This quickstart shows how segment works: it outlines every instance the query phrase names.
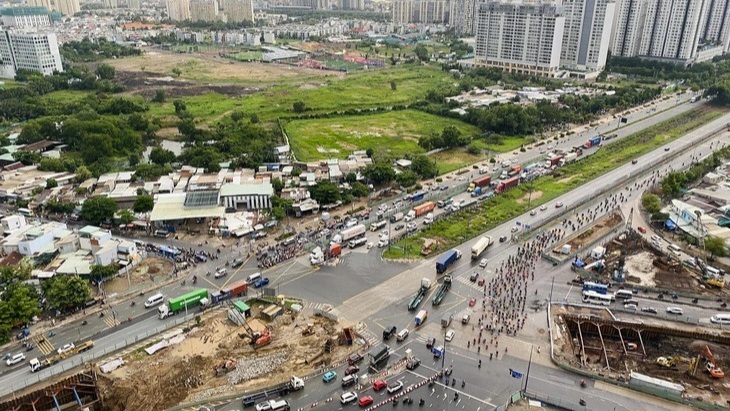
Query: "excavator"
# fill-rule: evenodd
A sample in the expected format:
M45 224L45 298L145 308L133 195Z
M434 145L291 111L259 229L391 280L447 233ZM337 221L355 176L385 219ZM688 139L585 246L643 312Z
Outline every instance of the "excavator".
M706 368L712 378L720 379L724 378L725 375L722 369L716 365L714 357L712 353L706 344L703 350L703 354L707 361Z
M244 333L239 333L239 338L249 338L251 343L254 349L262 347L270 343L273 336L268 328L266 327L260 332L254 331L250 326L247 321L244 321L243 326L246 332Z

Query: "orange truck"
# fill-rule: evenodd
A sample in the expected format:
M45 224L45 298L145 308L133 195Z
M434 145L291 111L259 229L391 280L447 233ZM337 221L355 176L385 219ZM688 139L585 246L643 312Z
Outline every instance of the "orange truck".
M420 217L418 216L424 215L434 210L436 206L436 203L432 202L427 202L425 203L417 206L412 209L415 213L415 217Z

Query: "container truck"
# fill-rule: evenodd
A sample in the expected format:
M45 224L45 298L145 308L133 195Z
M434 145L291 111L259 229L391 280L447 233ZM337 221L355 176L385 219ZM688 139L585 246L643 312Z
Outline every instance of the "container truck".
M304 380L296 376L292 376L289 382L277 386L272 389L267 389L267 390L245 396L242 401L244 407L253 406L258 401L264 398L277 395L281 396L286 395L293 391L297 391L304 388Z
M485 176L474 180L475 181L471 182L467 190L467 192L472 192L477 187L485 187L489 185L491 181L491 176Z
M351 249L354 248L364 245L367 243L367 238L363 237L360 238L352 240L350 240L348 244Z
M424 310L421 310L415 317L415 326L417 327L423 324L426 320L428 315L428 311Z
M425 192L421 191L414 193L410 196L410 200L413 202L421 201L423 200L425 196Z
M599 145L601 141L601 136L595 136L588 140L584 145L585 148L589 148L594 147Z
M518 186L520 181L520 176L515 176L511 178L510 178L499 183L495 191L498 194L502 193L507 190L514 187Z
M517 164L516 164L512 166L511 167L508 173L508 176L512 177L516 175L519 175L522 170L522 169L521 165Z
M158 309L158 313L159 319L164 319L178 312L194 306L200 304L202 299L208 299L208 290L202 288L178 297L169 299L166 304L161 305Z
M435 208L436 204L433 202L427 202L425 203L420 205L413 208L412 211L414 211L415 217L419 217L428 213L432 212Z
M560 161L564 156L562 155L556 155L549 157L545 162L545 166L546 168L550 168L559 165Z
M489 247L494 242L490 236L485 236L480 238L478 242L471 248L471 260L477 260L487 247Z
M448 312L442 316L441 323L442 328L448 328L452 321L453 317L452 313Z
M439 200L437 203L438 208L443 208L449 205L453 202L453 200L452 198L448 198L444 200Z
M341 255L342 249L342 248L341 244L337 243L332 243L331 245L330 243L328 254L330 258L336 257L340 255Z
M560 160L559 161L560 166L563 166L572 162L576 160L578 156L578 152L570 152L572 153L568 153L565 157Z
M461 251L454 249L452 249L443 254L436 262L436 268L437 274L441 274L445 272L448 268L452 264L461 257Z
M422 278L421 285L417 293L409 303L408 306L408 311L414 311L422 301L431 285L431 280L426 278Z
M347 242L352 239L362 236L364 236L366 232L366 228L364 224L359 224L355 226L341 231L340 235L342 242Z
M432 305L437 306L442 302L451 286L452 280L451 275L446 275L443 282L437 291L432 301Z

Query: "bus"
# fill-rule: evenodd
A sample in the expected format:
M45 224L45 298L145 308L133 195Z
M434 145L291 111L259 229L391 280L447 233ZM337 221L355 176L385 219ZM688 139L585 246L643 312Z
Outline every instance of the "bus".
M612 299L610 295L601 294L597 292L593 291L583 291L583 303L608 306L612 303Z
M608 285L599 283L591 282L584 282L583 285L583 291L593 291L600 294L604 295L608 293Z
M633 292L629 290L619 290L615 292L615 297L616 299L620 299L629 300L633 298Z
M717 324L730 324L730 314L727 314L722 313L714 315L710 318L710 322Z

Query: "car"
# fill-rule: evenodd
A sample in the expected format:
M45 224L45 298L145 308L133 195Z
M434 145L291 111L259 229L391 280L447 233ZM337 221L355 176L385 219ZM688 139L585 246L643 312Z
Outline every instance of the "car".
M541 210L539 211L543 211L547 210L547 206L546 205L542 205L539 209Z
M340 398L341 404L346 404L350 402L357 401L358 397L356 393L351 391L342 394Z
M453 339L455 335L455 331L453 329L449 329L451 330L448 330L445 336L445 340L450 343Z
M630 304L626 303L625 305L624 303L624 309L632 311L636 311L637 310L637 306L634 304Z
M373 404L374 401L372 396L364 396L359 399L358 403L360 407L365 407L370 405Z
M479 276L478 272L473 272L470 276L470 281L475 283Z
M440 185L440 190L443 191L449 190L447 189L450 188L446 185L442 185L441 187Z
M385 388L387 388L388 385L386 381L384 380L378 379L373 382L373 390L375 391L379 391Z
M7 357L6 364L7 366L11 366L20 362L24 361L26 358L25 354L21 353L19 353L12 356Z
M324 382L326 383L336 379L337 375L338 374L334 371L328 371L322 377Z
M563 207L563 203L561 202L556 202L555 207L555 208L559 208Z
M638 228L637 226L637 229L640 233L645 234L646 234L647 230L643 227L639 226Z
M232 269L233 268L237 268L241 266L244 262L242 259L234 259L231 264Z
M379 238L387 238L389 237L389 233L388 230L384 230L379 233Z
M469 307L473 307L475 306L477 301L476 298L472 297L469 301Z
M65 345L59 348L58 348L57 352L58 354L62 354L70 351L74 349L75 347L76 346L72 343L68 343L70 344L65 344Z
M361 369L357 366L355 365L351 365L347 367L344 373L345 375L349 375L357 373Z
M403 224L399 224L394 227L395 232L396 231L399 231L405 228L405 225Z
M226 276L227 275L227 271L225 268L221 268L217 270L216 271L214 275L215 278L221 278Z
M417 224L413 223L409 223L407 226L407 230L408 232L412 232L417 230Z
M435 338L433 337L428 337L426 341L426 347L427 349L431 349L434 345L435 343Z
M665 147L664 150L666 152L670 150L670 148L669 147Z
M409 370L414 370L419 366L421 362L420 359L413 357L409 359L406 364L406 368Z
M264 277L256 281L254 285L255 288L260 288L269 284L270 281L268 277Z
M477 283L478 283L479 286L484 286L485 282L485 279L484 278L480 278Z
M537 215L537 210L533 210L530 212L530 216L534 216Z
M374 245L373 242L368 242L366 247L368 250L372 248L373 248Z
M378 241L377 246L379 248L383 248L387 246L388 244L388 239L386 238L382 238Z
M634 159L633 161L632 159L632 164L634 165L638 163L638 160Z
M350 219L345 222L345 228L350 228L356 226L358 223L357 219Z
M501 243L506 241L507 240L507 236L500 236L499 241Z
M349 365L353 365L358 363L362 361L365 358L359 353L354 353L350 355L347 360Z
M269 401L265 401L258 404L256 404L255 410L258 411L267 411L272 409L271 404Z
M389 384L387 388L388 393L392 394L402 389L403 387L403 383L400 381L396 381L396 382Z
M514 225L511 229L511 232L514 233L518 232L519 231L519 227L515 226Z
M669 314L678 315L683 315L683 309L679 307L673 306L671 306L666 308L666 312Z

